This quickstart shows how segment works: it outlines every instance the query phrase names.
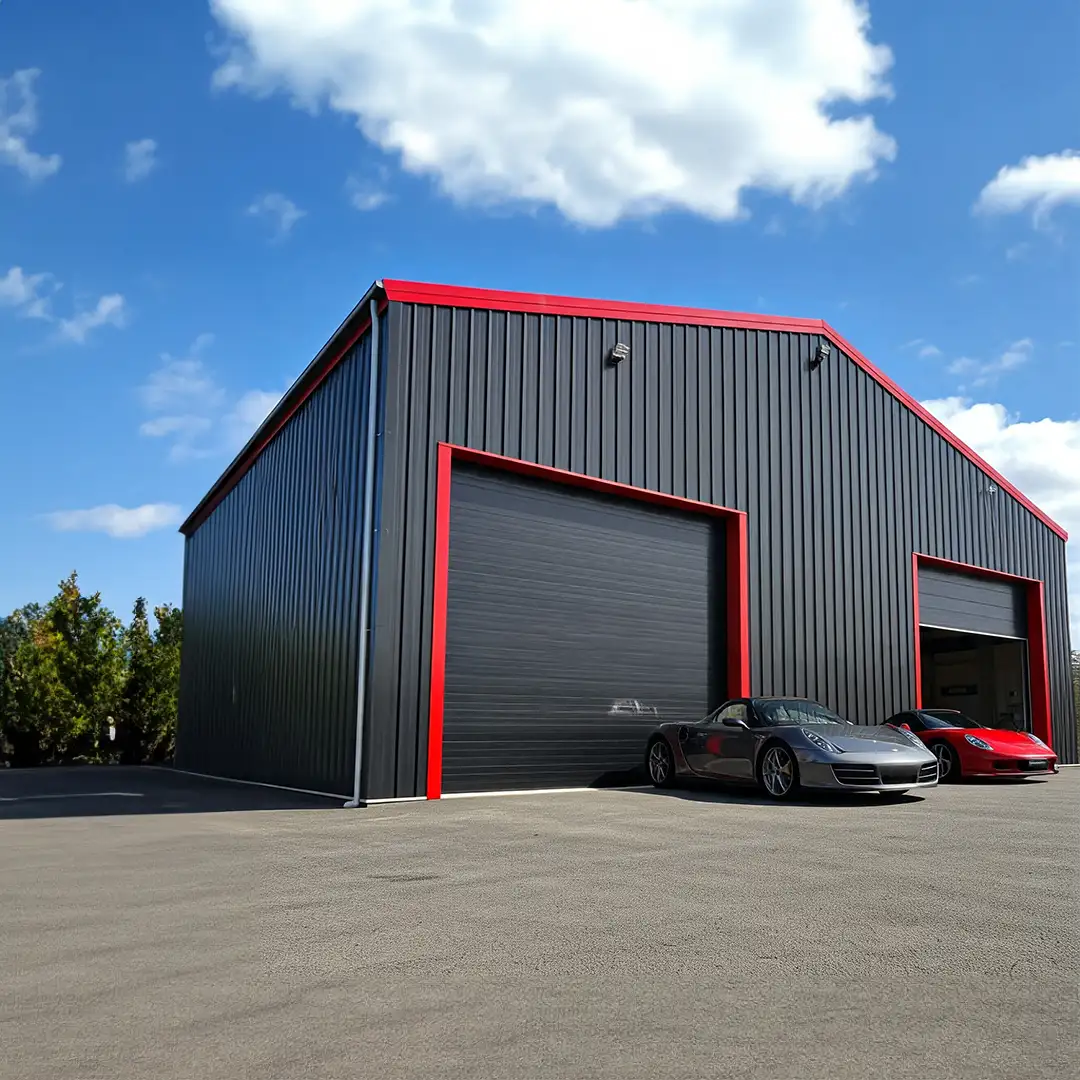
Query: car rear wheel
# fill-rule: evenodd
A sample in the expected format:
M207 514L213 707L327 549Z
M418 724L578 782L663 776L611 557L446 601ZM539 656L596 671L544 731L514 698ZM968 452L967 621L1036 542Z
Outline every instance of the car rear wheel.
M939 770L938 777L940 782L946 782L959 779L961 772L960 762L955 750L947 742L935 742L930 748L937 758Z
M800 785L798 767L793 753L785 744L777 742L767 746L762 755L758 768L758 778L760 786L770 798L777 800L786 800L796 796Z
M646 757L646 765L650 781L658 788L667 788L673 784L675 773L673 756L667 741L662 738L656 738L649 746Z

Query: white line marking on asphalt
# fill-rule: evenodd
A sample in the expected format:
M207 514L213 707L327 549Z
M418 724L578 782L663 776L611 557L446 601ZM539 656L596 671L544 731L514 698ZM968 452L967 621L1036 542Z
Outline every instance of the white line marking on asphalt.
M89 792L83 793L46 794L8 797L0 797L0 802L12 802L35 801L86 798L140 798L144 797L142 793L122 792Z

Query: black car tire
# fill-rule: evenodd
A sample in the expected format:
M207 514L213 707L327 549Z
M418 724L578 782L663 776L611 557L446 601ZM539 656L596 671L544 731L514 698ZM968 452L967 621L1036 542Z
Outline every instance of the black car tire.
M938 741L928 746L939 758L939 783L953 782L961 778L961 767L959 757L951 745L943 741ZM949 759L949 769L942 775L940 771L941 751Z
M798 764L794 753L786 743L778 740L766 744L757 760L757 783L766 796L775 801L788 801L796 797L800 790L800 781ZM790 767L791 777L790 786L784 791L771 790L765 775L771 764L770 755L775 754L779 758L785 758Z
M656 737L649 743L646 753L646 772L651 783L658 788L669 788L673 786L675 779L675 765L674 758L671 748L666 739L662 737ZM658 778L660 771L657 767L661 758L666 762L666 771Z

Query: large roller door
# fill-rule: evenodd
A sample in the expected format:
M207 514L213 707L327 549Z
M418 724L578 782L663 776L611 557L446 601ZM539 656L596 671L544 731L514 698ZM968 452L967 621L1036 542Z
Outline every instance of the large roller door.
M1026 597L1022 584L992 579L971 574L920 566L918 573L919 619L921 625L1000 637L1027 638Z
M698 719L724 694L724 532L715 519L472 466L455 467L452 479L443 742L443 791L452 792L580 786L617 779L643 762L646 735L658 718Z

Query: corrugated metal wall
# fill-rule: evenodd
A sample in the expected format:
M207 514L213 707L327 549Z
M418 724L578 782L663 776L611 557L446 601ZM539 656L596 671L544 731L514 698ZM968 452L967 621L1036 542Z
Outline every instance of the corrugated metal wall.
M360 620L360 568L368 378L371 332L358 342L265 449L248 472L186 543L184 595L185 626L177 752L177 766L195 771L346 795L351 794L357 699L357 663Z
M424 791L432 594L436 444L440 440L748 511L749 516L752 683L755 692L814 696L863 724L878 721L913 703L912 550L1043 579L1046 589L1055 739L1065 761L1077 758L1069 687L1064 544L1016 501L991 485L979 470L846 357L836 353L816 372L807 364L818 339L805 335L394 304L390 304L384 488L373 673L373 716L365 747L368 797L409 796ZM614 368L603 361L616 340L630 344L630 358Z

